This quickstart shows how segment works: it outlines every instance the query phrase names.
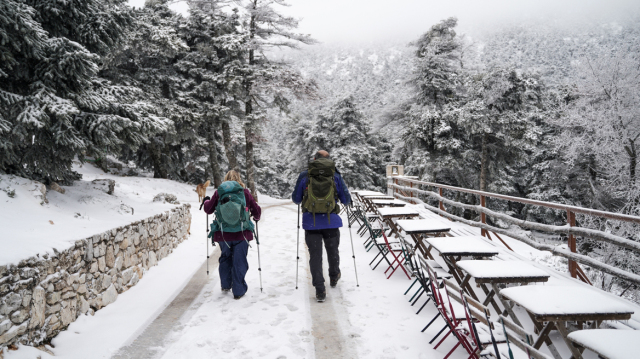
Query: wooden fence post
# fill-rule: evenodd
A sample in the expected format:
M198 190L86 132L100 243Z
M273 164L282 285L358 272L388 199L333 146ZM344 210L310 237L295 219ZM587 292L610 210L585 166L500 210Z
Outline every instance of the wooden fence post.
M413 182L408 182L410 183L410 187L413 188ZM413 197L413 191L410 192L410 197ZM412 204L415 204L413 199L411 200Z
M574 253L576 252L576 239L574 234L569 234L568 243L569 250ZM568 261L569 270L571 277L576 278L577 276L577 263L572 260ZM567 221L570 227L574 227L576 224L575 213L567 209Z
M445 211L443 203L440 199L439 202L439 206L440 210L441 210ZM441 188L439 188L439 196L442 197L443 197L443 189Z
M480 197L481 207L486 208L486 200L485 196L481 195ZM482 224L486 224L486 217L485 213L481 212L481 222ZM483 236L487 236L487 232L483 227L481 230L481 235Z

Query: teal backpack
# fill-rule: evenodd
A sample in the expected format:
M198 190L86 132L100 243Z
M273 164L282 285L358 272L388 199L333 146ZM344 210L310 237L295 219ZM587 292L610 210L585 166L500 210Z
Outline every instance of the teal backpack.
M217 188L218 198L218 203L215 209L215 218L211 225L211 230L209 237L213 236L214 233L219 231L223 232L240 232L246 230L254 231L254 225L250 218L250 214L247 207L244 193L244 189L237 181L225 181Z

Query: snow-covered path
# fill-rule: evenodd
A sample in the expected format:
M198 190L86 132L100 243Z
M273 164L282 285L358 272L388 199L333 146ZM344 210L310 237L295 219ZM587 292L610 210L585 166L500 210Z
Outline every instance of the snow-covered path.
M300 235L299 289L295 290L297 223L297 206L290 202L261 196L260 203L264 210L259 226L264 291L260 291L256 243L249 251L248 294L240 300L234 300L231 293L221 293L217 271L218 250L210 247L210 275L205 274L205 215L192 204L193 218L191 236L170 255L148 271L138 285L119 296L116 302L90 316L82 316L53 340L55 357L33 348L23 347L7 354L6 359L30 358L171 358L442 358L455 343L450 338L436 352L427 341L443 326L439 322L424 333L419 331L435 314L435 308L428 304L420 315L415 315L416 307L411 307L403 293L411 282L399 273L386 280L381 267L372 272L367 265L374 256L373 251L367 253L353 228L353 236L360 286L356 285L348 227L341 230L341 270L344 275L336 288L328 288L328 297L325 303L316 303L308 267L308 257L302 229ZM452 359L462 358L462 351L453 354Z
M116 358L207 358L211 357L232 358L389 358L396 357L435 358L444 356L433 352L425 340L428 335L419 332L426 321L428 310L417 317L402 295L409 283L408 279L396 275L387 281L379 269L374 273L367 268L371 253L366 253L356 233L354 238L361 285L356 287L348 228L344 228L341 234L341 253L343 278L336 288L328 288L328 300L324 303L316 303L307 264L308 258L302 230L300 247L299 290L295 289L297 207L291 203L262 202L264 219L260 222L262 270L264 291L260 293L257 257L257 249L255 242L249 256L250 268L247 278L250 288L246 296L240 300L233 300L232 295L220 291L215 265L211 266L211 273L197 298L164 336L155 336L159 331L156 326L171 319L169 315L160 315L161 321L153 322L138 339L117 353ZM211 260L212 265L220 253L215 252Z

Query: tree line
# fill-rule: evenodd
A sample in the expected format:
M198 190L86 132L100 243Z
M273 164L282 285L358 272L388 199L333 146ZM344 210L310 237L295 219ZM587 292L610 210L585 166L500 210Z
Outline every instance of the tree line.
M314 95L316 87L287 64L270 60L267 54L271 47L291 47L314 43L310 36L296 33L297 21L278 12L281 1L250 0L235 2L220 0L189 0L189 16L184 17L170 10L166 0L148 0L142 9L133 9L123 0L74 0L62 2L51 0L7 0L0 4L0 155L0 171L48 183L55 182L69 184L80 177L72 168L73 159L95 158L99 164L109 156L133 162L140 168L153 171L155 177L196 183L210 177L216 186L222 181L223 167L243 169L249 188L256 194L255 144L262 140L260 129L269 108L286 109L291 99Z

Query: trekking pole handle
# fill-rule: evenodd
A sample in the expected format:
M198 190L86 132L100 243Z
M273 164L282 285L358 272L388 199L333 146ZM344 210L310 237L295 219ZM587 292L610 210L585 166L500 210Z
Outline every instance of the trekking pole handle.
M258 228L258 224L259 220L255 220L255 217L254 219L256 230L255 236L256 238L256 244L259 245L259 241Z
M199 208L199 210L202 210L204 203L206 200L210 200L211 198L209 196L205 196L207 197L204 197L202 202Z

